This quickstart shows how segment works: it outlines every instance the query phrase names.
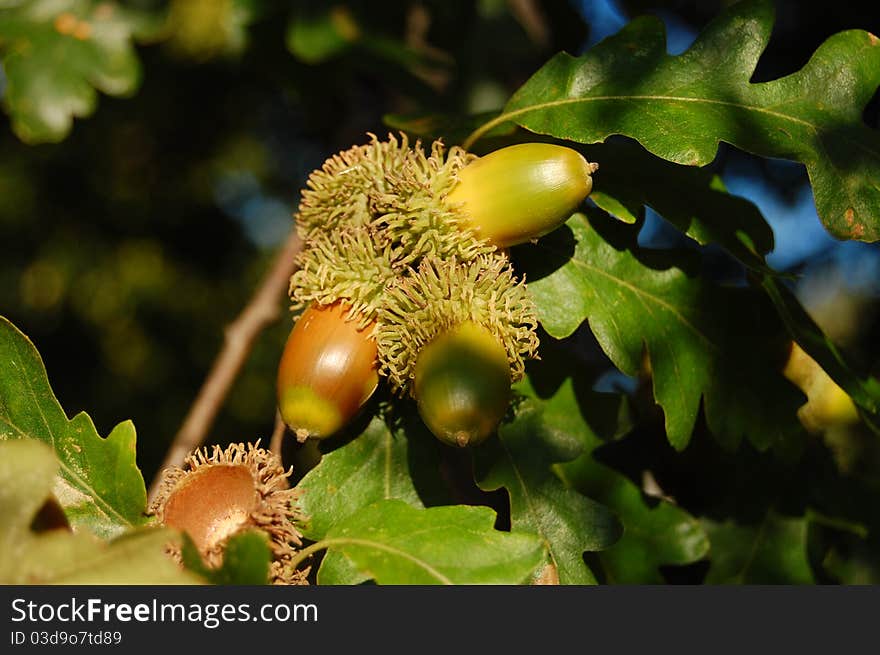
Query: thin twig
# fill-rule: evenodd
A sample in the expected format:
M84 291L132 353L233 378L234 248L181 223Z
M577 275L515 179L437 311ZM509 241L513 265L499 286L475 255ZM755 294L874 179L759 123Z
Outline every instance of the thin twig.
M514 17L520 24L526 32L530 40L540 48L545 49L550 46L550 29L544 16L535 0L508 0L508 5Z
M286 425L283 420L279 411L276 410L275 423L270 442L270 451L280 457L283 439L286 429Z
M162 471L168 466L181 466L186 456L203 443L236 378L247 358L258 335L281 316L281 298L286 296L290 277L294 273L296 256L302 245L294 230L283 245L272 267L263 279L249 302L235 320L226 327L223 346L172 443L150 489L150 498L155 497Z

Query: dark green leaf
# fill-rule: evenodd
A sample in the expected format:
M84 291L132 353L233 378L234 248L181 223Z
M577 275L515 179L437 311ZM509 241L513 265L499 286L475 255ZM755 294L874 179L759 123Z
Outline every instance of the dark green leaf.
M111 1L75 0L34 0L18 7L0 11L0 51L8 85L2 102L12 118L13 129L22 140L29 143L60 141L69 133L74 117L86 117L94 111L97 101L96 89L113 96L125 96L133 94L140 82L140 65L132 44L132 35L143 26L144 17Z
M728 520L722 524L703 519L703 524L709 535L711 566L704 582L710 584L812 584L814 580L807 556L807 521L802 518L788 518L769 511L759 525L741 525Z
M422 456L414 463L411 451L413 443L408 434L402 430L392 433L381 417L374 417L365 432L340 448L323 456L321 462L304 477L297 486L300 491L300 510L308 518L299 526L305 537L315 540L321 539L334 524L344 522L348 517L377 500L396 498L418 507L424 506L414 483L411 466L423 466L431 456L418 443L415 447Z
M708 540L699 522L683 510L664 500L647 501L639 489L624 476L593 459L593 451L604 443L612 440L627 429L626 413L621 408L623 396L580 389L576 390L571 379L566 379L549 399L540 401L531 390L525 390L534 400L543 404L543 421L547 429L561 432L581 443L581 454L574 460L554 465L554 470L568 487L603 504L615 512L623 525L623 533L618 541L597 553L609 583L648 584L665 582L658 571L658 566L689 564L704 557L708 548Z
M504 487L510 496L512 529L539 535L547 544L561 584L593 584L596 580L582 558L584 551L599 551L609 547L621 536L620 524L606 507L565 486L550 468L553 463L571 460L582 451L577 434L584 424L577 411L577 405L569 387L545 403L529 397L517 407L515 419L500 426L498 439L493 439L474 453L478 485L483 489L492 490Z
M750 84L755 66L771 35L774 8L769 0L749 0L736 4L708 25L687 52L674 57L667 54L663 24L658 17L640 17L578 58L562 53L554 57L514 94L499 117L483 126L468 139L467 145L500 122L513 121L534 132L585 143L601 142L613 133L634 137L652 153L676 163L698 166L712 162L721 140L761 156L791 159L805 164L812 183L818 212L829 231L838 238L876 241L880 236L880 133L863 125L862 112L880 83L880 38L859 29L837 33L822 44L802 70L772 82Z
M36 513L50 495L60 465L50 448L36 440L24 439L16 441L0 441L0 584L126 584L131 585L154 584L195 584L201 582L195 576L180 569L165 553L166 544L178 536L170 530L142 529L130 532L106 544L89 533L72 534L64 528L33 533L31 526Z
M688 275L677 266L687 264L680 253L642 250L636 243L637 229L611 220L602 212L590 209L590 218L577 214L561 229L543 239L526 254L525 270L542 325L554 337L567 337L586 319L603 350L620 370L632 376L640 373L645 350L649 360L655 398L664 411L667 435L674 448L682 449L688 444L702 400L710 429L721 442L733 447L745 435L761 450L772 445L790 448L801 431L795 414L804 397L780 373L779 349L785 338L781 326L760 301L762 295L746 288L723 288Z
M74 529L86 528L103 537L112 537L132 527L145 523L146 492L143 478L136 464L134 425L129 421L117 425L106 439L99 436L90 418L82 412L69 421L51 390L43 363L33 344L6 319L0 318L0 440L37 439L53 448L59 460L60 472L53 490Z
M684 565L698 561L706 555L709 545L707 535L698 521L682 509L667 501L658 499L649 500L637 486L624 476L598 462L590 455L585 454L572 462L559 465L557 469L562 477L571 487L600 501L617 513L623 525L623 534L619 542L598 554L608 582L620 584L661 584L666 582L658 570L661 565Z
M369 506L330 529L322 543L333 551L341 552L362 572L380 584L518 584L527 582L545 561L546 553L542 540L530 534L501 532L494 529L495 513L487 507L454 506L417 509L400 500L383 500Z
M771 251L774 245L772 230L755 205L744 199L727 193L720 179L708 170L674 164L653 156L633 141L616 140L611 143L585 147L583 151L590 161L600 162L600 169L594 176L594 190L590 197L597 205L626 222L634 223L646 204L684 233L702 245L713 243L723 247L750 267L763 268L762 256Z
M218 585L264 585L268 583L269 570L272 555L266 534L259 530L248 530L231 537L225 545L222 564L217 570L206 566L191 538L187 535L183 534L182 556L186 568L200 575L212 583Z

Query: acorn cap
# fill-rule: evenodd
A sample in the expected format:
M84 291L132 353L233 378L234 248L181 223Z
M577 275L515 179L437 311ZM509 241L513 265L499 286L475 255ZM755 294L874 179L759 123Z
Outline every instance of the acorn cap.
M302 518L296 506L296 491L289 488L288 479L291 472L283 470L279 456L261 448L256 444L231 444L225 450L213 445L210 456L207 449L199 449L187 457L183 468L173 467L165 469L159 492L148 510L164 525L186 532L193 541L208 566L217 567L222 564L226 543L231 536L248 529L260 529L268 535L273 558L270 570L270 580L276 584L307 584L307 570L291 570L287 565L301 544L301 536L293 522ZM182 562L179 544L171 544L168 551L178 562Z
M289 294L293 302L292 309L302 309L314 302L320 305L329 305L343 300L351 310L350 317L363 327L373 322L382 303L384 290L391 285L399 273L400 265L393 262L390 247L377 247L366 227L347 227L328 232L316 232L306 242L297 259L299 268L290 279Z
M309 238L315 232L331 231L341 227L365 226L371 222L374 213L371 208L374 201L388 192L388 181L399 177L410 156L408 138L402 134L400 142L390 133L387 141L379 141L375 135L369 134L370 140L368 144L355 146L332 156L325 161L321 168L311 173L301 194L301 200L296 215L297 225L303 238Z
M497 253L481 256L468 262L424 258L413 275L400 279L387 292L387 299L380 312L376 335L381 371L399 394L410 389L419 352L439 335L468 321L487 329L502 346L508 361L512 381L520 380L524 372L524 360L537 357L536 315L534 305L526 290L524 282L516 280L506 256Z
M424 152L419 141L411 148L405 134L399 140L390 134L387 141L379 141L372 133L370 143L354 147L331 157L309 177L296 216L298 229L305 240L312 239L316 234L351 228L367 228L377 253L390 246L394 263L416 263L423 256L455 257L465 260L494 250L494 246L476 236L459 213L442 200L455 185L458 172L477 158L457 146L447 151L441 141L433 142L429 153Z

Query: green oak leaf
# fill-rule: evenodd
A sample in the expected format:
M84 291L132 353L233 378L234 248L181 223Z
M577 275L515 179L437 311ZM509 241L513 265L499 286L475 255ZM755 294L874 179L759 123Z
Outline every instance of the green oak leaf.
M550 563L555 566L560 584L594 584L596 580L583 558L584 551L600 551L611 546L621 535L620 525L615 516L604 506L574 490L566 487L552 471L552 464L573 459L582 451L576 433L582 422L577 411L571 412L570 396L557 396L545 402L529 397L517 406L515 418L499 427L498 439L492 439L474 453L477 483L483 490L493 490L504 487L509 493L512 529L537 535L548 544Z
M106 543L87 533L74 534L63 528L38 532L33 532L32 525L39 509L49 498L60 464L49 447L35 440L23 439L16 441L0 441L0 584L123 584L132 585L155 584L193 584L201 582L199 578L179 568L165 553L165 544L178 536L172 530L148 528L135 530Z
M567 380L554 395L555 416L577 417L577 427L572 431L583 443L583 452L577 459L558 464L553 468L566 485L602 503L615 512L623 525L623 534L615 544L597 554L607 582L614 584L661 584L665 581L659 570L659 566L690 564L704 558L709 548L709 541L699 521L679 507L664 499L647 499L644 493L624 475L601 463L593 457L593 451L607 441L596 433L593 427L581 418L571 381ZM580 405L593 407L602 402L607 394L592 392L591 397L583 399Z
M90 418L84 412L69 420L53 394L40 356L33 344L6 319L0 316L0 440L35 439L51 446L59 460L60 474L55 481L53 492L74 529L87 529L102 537L113 537L133 527L145 524L146 491L143 478L136 464L134 425L129 421L117 425L107 438L100 438Z
M599 207L628 223L635 223L644 206L649 206L682 232L701 245L718 244L751 268L767 270L762 257L774 248L773 232L757 207L748 200L727 193L722 181L708 169L683 166L660 159L630 140L616 139L611 142L584 147L582 151L589 161L600 162L600 168L594 179L594 188L590 197Z
M132 43L133 35L144 26L145 17L109 0L34 0L16 7L0 10L0 57L8 80L2 103L12 119L12 127L16 134L26 143L59 142L69 133L74 117L84 117L93 113L97 102L96 89L113 96L131 96L139 86L141 74L140 64Z
M182 556L185 567L216 585L263 585L268 584L270 565L272 554L266 533L260 530L253 529L242 532L231 537L224 547L222 566L214 570L205 564L195 544L187 534L183 534Z
M565 227L539 241L535 247L524 252L524 268L541 323L550 335L559 338L570 335L585 318L605 353L620 370L631 376L641 372L645 352L650 364L654 396L664 412L668 440L679 451L688 444L702 402L709 427L718 440L732 449L745 435L761 450L772 446L789 451L802 431L795 414L805 397L782 376L780 354L785 337L771 309L759 302L763 296L749 288L720 287L698 277L690 277L679 265L687 264L683 253L642 249L636 244L637 227L614 221L599 210L588 209L590 215L576 214Z
M529 581L545 561L546 552L542 539L530 534L494 530L495 512L489 508L480 506L452 506L418 509L400 500L393 499L379 501L362 509L330 529L325 539L314 545L340 552L364 575L381 584L521 584Z
M759 156L789 159L805 164L812 184L817 210L827 229L837 238L877 241L880 237L880 133L865 126L861 114L880 83L880 38L861 30L843 31L828 38L800 71L771 82L749 83L758 60L769 40L774 18L770 0L747 0L734 5L709 24L687 51L677 56L667 55L664 26L658 17L638 17L620 31L577 58L561 52L544 65L512 97L500 115L473 133L465 142L466 147L500 123L513 121L533 132L584 143L597 143L616 133L635 138L652 153L679 164L701 166L712 162L721 140Z
M401 420L392 430L380 416L375 416L363 433L343 446L323 456L319 464L298 483L300 512L306 517L298 526L306 539L321 540L332 526L377 500L395 498L417 507L424 507L421 494L432 494L424 485L431 485L431 478L437 477L437 443L418 422ZM341 551L331 551L323 558L319 572L319 583L324 584L354 584L368 580L354 568Z
M658 566L690 564L704 557L710 544L699 522L682 509L665 500L647 501L640 489L624 476L594 459L593 452L604 443L614 439L627 429L626 415L620 411L623 396L575 388L572 378L566 378L548 399L539 399L531 389L520 386L534 401L543 403L543 429L561 432L578 441L582 453L574 460L555 464L552 468L568 487L601 503L615 512L623 527L623 533L618 541L597 553L608 583L651 584L664 582Z
M642 490L624 476L598 462L590 456L585 455L572 462L560 466L562 478L574 488L599 500L617 513L623 525L623 537L610 548L598 554L608 583L625 584L662 584L666 581L658 569L665 565L687 565L703 559L709 548L709 541L705 531L698 521L683 509L665 500L656 499L648 500Z
M713 243L720 245L751 269L777 310L791 337L816 359L835 381L851 395L855 403L868 414L862 416L868 425L880 433L880 381L856 369L813 321L778 275L764 265L763 256L773 248L773 233L758 209L750 201L727 194L719 178L706 170L677 165L655 157L633 142L617 140L611 143L588 146L583 150L589 160L602 162L601 174L597 174L592 199L603 209L628 222L634 222L645 204L649 206L687 235L702 245Z
M705 580L706 584L811 584L815 581L808 561L807 542L808 523L806 519L784 517L771 510L767 512L759 525L742 525L729 520L721 524L704 518L703 523L711 543L709 556L711 564Z
M436 460L436 452L431 441L419 437L413 438L408 430L391 430L381 416L375 416L362 434L332 452L324 454L319 464L305 475L297 485L300 511L306 518L297 525L306 538L316 540L323 538L330 528L371 503L383 499L399 499L415 507L424 507L414 480L414 470L420 471L429 466L432 459Z

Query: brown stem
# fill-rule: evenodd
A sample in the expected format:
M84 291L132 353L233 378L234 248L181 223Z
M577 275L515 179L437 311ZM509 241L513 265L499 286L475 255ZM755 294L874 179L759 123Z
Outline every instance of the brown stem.
M286 425L283 420L279 411L276 410L275 423L270 442L270 451L280 457L283 439L286 429Z
M224 343L185 419L167 452L150 489L150 500L156 495L162 471L168 466L181 466L187 455L202 444L256 340L261 331L281 317L280 300L287 293L290 276L294 273L296 255L302 246L295 229L283 245L272 267L263 279L249 302L235 320L226 327Z

